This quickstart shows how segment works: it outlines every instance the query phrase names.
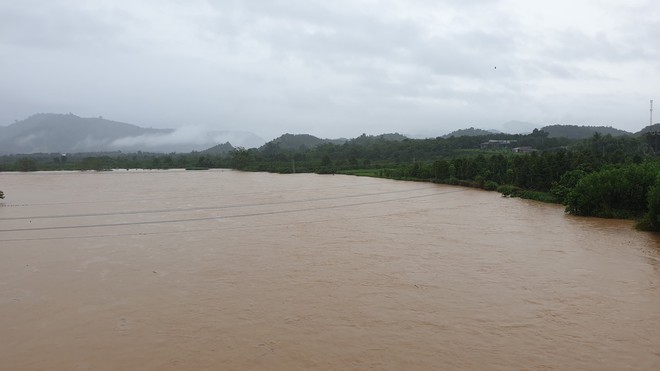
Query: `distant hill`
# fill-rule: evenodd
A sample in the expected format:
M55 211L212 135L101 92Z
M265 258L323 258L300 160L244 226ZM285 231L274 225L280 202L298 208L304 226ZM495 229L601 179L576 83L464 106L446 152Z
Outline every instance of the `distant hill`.
M223 155L228 153L234 150L235 148L228 142L227 142L223 144L219 144L205 150L201 151L201 153L213 155Z
M638 132L633 135L637 136L640 136L649 132L660 132L660 123L655 123L657 124L647 126Z
M397 133L392 133L377 135L376 136L363 134L357 138L351 139L340 138L336 139L323 139L307 134L289 134L287 133L267 143L259 149L262 150L267 150L277 148L287 150L297 150L301 148L314 148L323 144L331 143L332 144L341 145L345 143L364 144L370 141L376 140L397 141L407 139L407 137Z
M167 129L146 129L134 125L98 118L84 118L71 114L36 114L1 129L0 134L0 153L34 153L102 151L109 150L109 144L115 140L125 137L130 137L148 134L165 134L172 131Z
M551 126L546 126L540 129L548 133L548 137L552 138L557 137L561 137L571 139L586 139L592 137L597 132L603 135L621 136L632 135L632 133L611 127L599 126L587 126L565 125L549 125Z
M313 148L326 143L341 144L345 143L347 139L323 139L307 134L291 134L287 133L280 136L267 143L259 149L262 149L276 145L278 148L288 150L297 150L301 148Z
M222 130L220 131L210 131L206 133L209 142L219 143L230 142L234 147L256 148L264 144L267 141L251 132L243 131L236 131Z
M468 136L484 136L491 135L497 133L497 132L480 129L472 127L471 127L467 129L460 129L452 132L443 136L445 138L455 137Z
M363 134L360 136L355 138L348 141L349 143L358 144L365 144L371 141L377 140L392 141L401 141L409 138L401 134L397 133L386 133L388 134L383 134L372 136L374 135L369 135Z
M105 119L101 117L95 118L85 118L70 114L56 114L49 113L34 115L5 127L0 126L0 154L100 152L124 151L129 152L145 151L150 152L187 152L204 150L218 143L230 142L240 146L260 146L264 141L252 133L229 131L209 131L201 127L187 126L176 129L153 129Z

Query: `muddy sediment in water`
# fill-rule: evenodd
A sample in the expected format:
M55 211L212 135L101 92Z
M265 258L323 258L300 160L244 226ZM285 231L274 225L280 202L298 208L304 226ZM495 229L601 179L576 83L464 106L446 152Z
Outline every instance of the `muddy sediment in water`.
M0 184L7 197L0 208L0 357L4 369L18 370L307 369L564 369L612 370L660 368L660 243L656 235L634 231L630 222L567 216L559 206L502 197L496 193L439 185L334 175L244 173L225 170L198 172L174 171L52 172L0 174Z

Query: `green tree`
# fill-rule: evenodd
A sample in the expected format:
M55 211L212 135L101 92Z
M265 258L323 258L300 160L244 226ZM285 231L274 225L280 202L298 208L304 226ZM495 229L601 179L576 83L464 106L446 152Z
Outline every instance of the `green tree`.
M103 156L99 157L86 157L82 160L81 165L81 169L86 170L92 170L101 171L101 170L114 168L114 160L107 156Z
M654 164L645 164L639 165L631 164L619 167L607 169L589 174L581 178L566 197L567 211L573 214L603 217L623 218L640 216L648 210L648 199L649 189L655 184L658 171L658 166Z
M656 231L660 231L660 176L658 176L655 181L653 185L649 188L648 195L648 212L645 219L649 223L648 229Z
M31 171L35 171L37 170L37 166L35 160L31 158L25 157L23 157L16 162L16 169L19 171L27 172Z
M358 161L355 155L351 154L349 157L348 162L350 166L355 168L356 167L358 166Z
M209 168L213 167L213 163L209 156L200 156L197 161L196 166L198 167L205 168Z
M559 182L553 182L551 188L551 192L557 199L562 201L566 200L568 195L582 178L588 174L586 172L580 169L576 169L565 173L561 176Z
M450 164L448 160L440 159L442 160L437 160L433 162L432 168L433 176L438 180L443 181L447 179L451 176L450 169Z
M250 161L250 152L242 147L237 147L231 154L231 158L230 162L235 169L242 170L246 168Z
M321 167L327 168L332 167L333 163L328 154L325 154L322 159L321 162Z

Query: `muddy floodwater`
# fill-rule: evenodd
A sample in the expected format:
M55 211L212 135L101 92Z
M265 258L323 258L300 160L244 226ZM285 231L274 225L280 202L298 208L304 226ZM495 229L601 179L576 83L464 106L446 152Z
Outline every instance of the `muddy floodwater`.
M497 193L434 184L334 175L245 173L226 170L198 171L120 171L106 172L0 173L0 187L7 196L0 203L0 370L295 370L299 369L346 370L382 369L393 370L660 370L660 241L656 235L634 231L632 222L567 216L561 206L504 198Z

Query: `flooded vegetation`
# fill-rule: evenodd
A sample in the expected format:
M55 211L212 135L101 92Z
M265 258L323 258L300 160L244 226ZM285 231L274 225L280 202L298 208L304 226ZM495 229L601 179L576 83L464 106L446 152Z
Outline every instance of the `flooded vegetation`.
M660 368L660 240L657 235L635 231L629 221L567 216L562 206L502 197L498 194L464 187L336 175L247 173L225 170L193 171L124 171L5 173L0 175L7 198L0 203L0 354L4 368L19 370L54 369L197 369L568 369L613 370Z

